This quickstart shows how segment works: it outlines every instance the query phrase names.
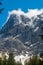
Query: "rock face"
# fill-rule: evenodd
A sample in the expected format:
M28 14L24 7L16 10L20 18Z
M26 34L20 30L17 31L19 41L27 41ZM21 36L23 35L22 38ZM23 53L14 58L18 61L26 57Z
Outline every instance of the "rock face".
M19 14L19 11L16 11L16 14L14 10L12 14L11 12L7 20L7 21L0 31L0 51L10 51L10 50L14 52L19 54L20 53L27 53L28 51L29 54L36 53L37 54L38 53L42 53L43 51L43 12L40 14L36 14L38 15L32 16L30 19L30 17L25 14L27 13L23 14L25 13L20 14L22 13Z

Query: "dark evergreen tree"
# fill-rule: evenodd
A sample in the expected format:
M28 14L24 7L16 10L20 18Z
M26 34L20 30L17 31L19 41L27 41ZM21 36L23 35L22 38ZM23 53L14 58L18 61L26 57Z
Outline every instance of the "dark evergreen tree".
M3 63L3 65L7 65L7 61L6 56L4 56Z
M29 60L25 62L25 65L43 65L43 58L42 61L39 57L38 59L38 56L33 56L33 57L29 59Z
M0 5L2 5L2 2L0 2Z
M16 63L14 59L13 53L10 53L9 56L8 60L7 65L16 65Z
M0 65L2 65L2 58L0 58Z
M0 15L4 9L3 7L2 6L2 1L0 1L0 7L1 7L3 8L0 8Z

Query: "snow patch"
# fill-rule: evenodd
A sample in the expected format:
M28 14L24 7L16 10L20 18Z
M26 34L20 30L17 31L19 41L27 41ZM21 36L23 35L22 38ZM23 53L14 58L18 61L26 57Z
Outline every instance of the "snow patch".
M34 32L35 32L40 28L38 27L37 26L35 30L34 28Z
M38 10L40 9L29 9L27 10L29 11L25 12L20 9L16 10L13 10L8 12L8 16L6 22L5 21L4 26L5 24L8 20L12 14L16 14L18 16L19 22L20 23L22 23L20 16L21 15L23 15L31 19L33 16L36 17L38 16L36 15L39 15L43 13L43 9ZM30 22L29 24L30 26L33 25L33 22ZM42 16L43 18L43 15Z
M30 58L30 55L29 57L27 53L24 57L24 55L21 55L15 56L16 63L18 61L22 63L22 65L24 65L24 62Z

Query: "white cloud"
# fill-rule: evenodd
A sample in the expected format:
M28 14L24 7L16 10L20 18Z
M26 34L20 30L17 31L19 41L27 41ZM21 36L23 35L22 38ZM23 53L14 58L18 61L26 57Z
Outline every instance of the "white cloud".
M28 9L28 13L27 11L26 13L20 9L16 10L11 10L13 11L9 12L9 15L14 14L22 15L22 14L27 16L31 18L32 17L40 14L43 13L43 9L38 10L40 9Z
M38 10L40 9L28 9L28 12L25 12L20 9L17 10L13 10L8 12L8 16L6 22L4 23L6 23L12 14L16 14L19 20L19 24L22 23L25 25L30 25L32 27L33 26L34 28L33 21L31 18L34 16L34 18L36 18L38 14L39 15L43 13L43 9ZM26 24L24 24L21 20L20 15L24 15L26 17L30 18L30 22ZM39 19L40 18L38 18L38 19Z
M13 10L8 12L8 14L9 14L7 19L11 16L9 15L15 14L19 15L18 16L23 14L24 15L25 15L30 18L34 16L39 15L43 13L43 9L38 10L40 9L28 9L28 12L25 12L20 9L16 10Z
M34 16L39 15L42 13L43 13L43 9L38 10L40 9L28 9L28 10L27 14L30 18Z
M17 10L11 10L13 11L9 12L9 15L13 14L17 14L20 15L25 13L20 9Z

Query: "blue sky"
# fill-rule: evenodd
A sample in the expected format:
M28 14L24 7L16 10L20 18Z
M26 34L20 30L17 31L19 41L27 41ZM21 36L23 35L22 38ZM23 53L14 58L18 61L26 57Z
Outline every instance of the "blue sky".
M8 11L10 11L21 8L24 12L27 12L28 9L38 9L36 8L40 9L43 8L43 0L3 0L3 2L1 3L3 3L2 7L4 7L4 10L2 14L0 14L0 29L1 29L3 24L4 24L6 20L8 15ZM0 0L0 1L1 1L2 0ZM1 7L1 6L0 5L0 7Z

